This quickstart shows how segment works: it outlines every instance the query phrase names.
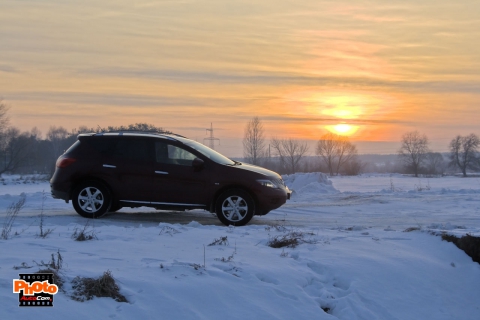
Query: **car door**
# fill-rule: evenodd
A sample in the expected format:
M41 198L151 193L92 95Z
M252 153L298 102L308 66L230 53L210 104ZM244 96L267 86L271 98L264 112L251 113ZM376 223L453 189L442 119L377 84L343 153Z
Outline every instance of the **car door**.
M155 156L153 186L152 200L152 204L158 203L164 205L203 205L207 203L206 193L207 167L199 171L195 171L192 165L193 160L197 157L194 153L174 144L169 141L165 141L159 140L154 142L154 150Z
M116 199L125 203L140 204L149 204L151 196L153 165L153 147L152 140L142 137L120 137L115 138L115 143L110 154L104 156L103 167L104 171L107 172L110 178L110 184Z

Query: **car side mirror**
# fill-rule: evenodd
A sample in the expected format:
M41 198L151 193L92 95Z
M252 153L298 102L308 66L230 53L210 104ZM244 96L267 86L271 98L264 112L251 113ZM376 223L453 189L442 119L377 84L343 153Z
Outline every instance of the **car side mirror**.
M203 160L199 158L195 158L192 162L192 166L195 172L201 171L204 167L204 162Z

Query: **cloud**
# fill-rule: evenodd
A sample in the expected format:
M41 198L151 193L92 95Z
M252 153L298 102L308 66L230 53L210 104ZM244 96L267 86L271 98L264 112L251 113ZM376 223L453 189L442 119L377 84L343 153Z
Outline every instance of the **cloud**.
M405 81L399 81L368 77L348 77L326 76L319 76L296 73L268 72L255 72L245 73L223 72L193 71L186 71L166 69L146 69L124 68L98 68L96 69L85 69L78 72L82 74L92 74L103 76L124 78L147 79L162 80L185 83L195 83L199 82L224 84L225 83L235 84L290 85L294 84L298 85L313 86L342 86L346 85L355 87L366 88L385 88L396 89L406 91L429 92L448 92L471 93L480 94L480 81L423 81L419 80Z
M278 115L262 116L261 119L265 121L279 122L286 123L305 123L328 124L334 124L343 123L363 125L370 125L375 124L379 125L384 124L413 124L416 122L396 119L352 119L328 118L311 116L305 117L297 116L289 114L284 114L282 115Z
M17 70L13 67L8 65L4 65L0 64L0 72L4 72L11 73L17 72Z
M181 106L205 106L207 101L196 98L159 96L155 96L132 94L117 94L113 93L109 94L85 92L17 92L19 93L6 94L5 99L16 101L36 101L72 104L93 105L106 105L122 107L141 106L145 107L154 106L176 107ZM218 99L209 99L214 101Z
M196 130L194 131L198 130L205 131L206 129L210 129L209 128L207 125L202 127L198 126L183 126L169 127L170 129L175 130ZM229 130L224 128L214 126L214 131L218 131Z

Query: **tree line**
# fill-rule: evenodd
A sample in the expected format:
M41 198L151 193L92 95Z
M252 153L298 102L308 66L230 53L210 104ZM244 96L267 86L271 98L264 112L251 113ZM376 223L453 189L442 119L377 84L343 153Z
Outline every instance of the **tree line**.
M296 139L273 137L267 140L264 126L260 118L255 117L246 124L243 140L243 153L245 162L265 167L283 174L289 174L301 171L307 172L318 171L324 172L332 176L341 174L348 175L356 175L362 172L368 164L361 161L356 147L347 137L329 133L322 136L317 142L313 151L315 162L311 159L307 142ZM10 125L8 117L8 108L0 100L0 173L42 173L50 175L54 172L56 159L75 142L78 134L92 132L121 131L150 131L172 133L161 128L150 124L138 123L125 126L114 126L91 128L84 126L69 131L61 126L51 126L45 136L36 128L23 132L19 129ZM415 175L444 173L445 162L442 154L430 151L428 137L416 131L403 134L398 155L402 163L404 171ZM465 136L457 136L450 142L447 167L458 170L466 177L469 171L480 170L480 157L479 153L480 141L479 137L473 133ZM398 170L396 166L391 166L389 170Z
M431 152L429 146L429 141L426 135L416 131L406 133L402 136L401 147L399 150L399 157L403 160L405 167L409 169L416 177L425 170L429 166L440 164L443 158L441 154ZM463 176L466 177L469 170L473 171L480 170L480 157L479 153L480 139L475 133L463 136L459 135L452 139L449 145L449 161L448 166L452 168L460 170Z
M244 161L251 164L263 166L272 169L281 173L294 173L299 171L302 160L308 154L309 148L306 142L297 139L272 137L268 142L265 136L264 126L262 122L258 117L255 117L246 124L243 141ZM331 133L327 133L321 137L316 146L315 153L320 159L321 163L321 167L326 169L327 173L333 176L341 173L348 174L358 174L362 168L362 164L358 157L358 152L356 146L349 141L347 137L342 136Z
M85 133L115 131L150 131L168 133L172 133L161 128L150 124L142 123L131 124L126 126L113 126L92 128L85 126L81 126L76 129L68 130L61 126L51 126L45 136L36 128L23 132L19 129L10 125L8 115L8 109L5 104L0 101L0 175L4 173L36 173L52 175L55 169L55 163L59 156L66 150L76 141L78 134Z
M308 144L300 140L288 138L284 139L274 137L267 141L263 124L259 117L254 117L245 127L243 142L244 161L251 164L263 166L274 170L278 172L291 174L300 171L319 171L324 172L332 176L341 174L354 175L360 174L367 164L362 162L359 158L357 148L347 137L330 133L325 134L317 141L314 153L317 157L317 164L306 168L307 163L300 169L302 160L308 155ZM403 134L401 141L401 146L398 152L398 156L403 165L403 170L407 173L413 173L417 178L419 174L443 174L447 168L454 170L459 170L466 177L468 171L480 170L480 156L479 152L480 140L476 133L464 136L458 135L450 142L448 155L449 161L445 164L444 156L438 152L432 152L429 147L429 142L427 136L416 131Z

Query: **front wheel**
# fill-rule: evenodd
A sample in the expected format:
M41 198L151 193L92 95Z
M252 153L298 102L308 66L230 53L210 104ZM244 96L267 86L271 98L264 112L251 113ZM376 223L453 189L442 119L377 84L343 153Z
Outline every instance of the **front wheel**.
M91 182L86 182L81 184L74 190L72 200L73 206L77 213L83 217L90 218L98 218L104 215L110 209L111 203L111 198L110 194L106 188L100 183L93 181Z
M239 189L231 189L223 193L217 198L215 210L218 218L223 224L227 225L242 226L247 224L253 217L255 210L255 203L251 196L246 191Z

